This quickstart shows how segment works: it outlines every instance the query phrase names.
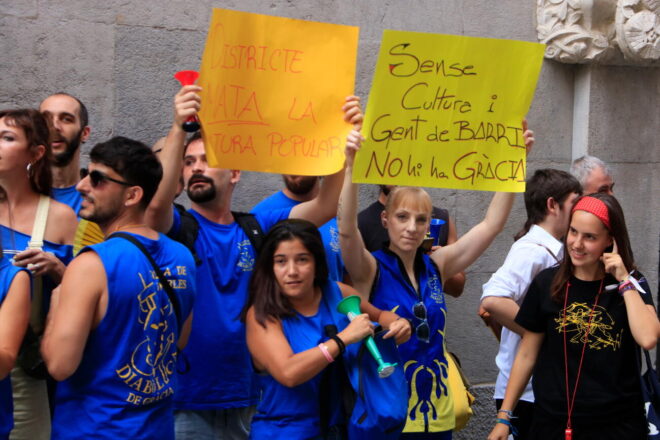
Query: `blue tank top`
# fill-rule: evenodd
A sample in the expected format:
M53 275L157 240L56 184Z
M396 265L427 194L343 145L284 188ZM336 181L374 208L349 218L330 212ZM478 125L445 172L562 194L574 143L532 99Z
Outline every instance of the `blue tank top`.
M63 188L52 188L52 198L57 201L70 206L77 216L81 206L82 200L82 196L77 190L75 185Z
M306 382L291 388L284 386L267 374L260 376L260 384L262 388L262 397L252 421L250 439L309 439L321 435L319 395L322 372ZM324 327L331 324L336 325L339 332L349 324L348 318L336 312L336 305L342 298L341 292L336 283L331 281L323 287L323 297L316 314L312 316L304 316L298 313L293 317L281 319L284 334L294 353L299 353L314 347L326 340ZM337 394L334 398L330 398L331 425L339 421L339 399ZM354 356L358 344L348 345L346 356ZM337 391L337 386L331 386L331 390Z
M399 346L399 352L405 364L404 369L410 392L409 400L408 415L404 432L439 432L454 429L453 402L449 393L447 374L448 365L444 354L445 340L446 305L439 271L428 255L421 252L416 255L414 266L419 292L414 289L398 256L388 249L383 249L372 253L377 262L378 272L372 290L371 302L375 307L396 312L398 315L412 320L415 329L422 321L414 317L413 310L414 304L421 300L426 307L428 324L430 328L430 342L426 343L419 340L414 329L409 341Z
M151 439L166 440L174 438L172 398L176 388L176 343L181 332L167 294L158 284L158 278L148 260L135 245L122 238L114 238L85 248L80 252L93 251L101 258L107 276L108 300L107 312L97 328L90 332L80 365L72 376L58 384L55 403L56 409L52 425L53 439L79 439L84 438L107 439ZM178 298L183 319L189 316L193 306L195 287L195 265L191 254L184 246L160 234L157 241L138 235L134 235L148 250L165 275Z
M4 226L0 224L0 231L2 235L2 242L3 252L6 257L10 259L17 253L21 252L27 249L30 236ZM43 240L43 251L52 252L64 265L68 265L73 257L73 245L58 244ZM42 312L44 319L50 306L50 293L59 283L54 282L49 276L42 276L43 302L43 307Z
M318 228L323 241L330 279L336 281L343 281L345 274L345 269L341 253L339 241L339 232L336 216ZM301 203L288 197L282 191L281 190L265 199L258 204L254 206L251 212L256 213L266 212L271 210L285 208L291 208Z
M11 384L9 374L4 379L0 380L0 439L7 439L13 426L13 415L12 392ZM15 277L19 272L24 271L29 274L31 273L25 269L13 266L8 259L0 255L0 307L6 297L10 287Z
M245 338L245 326L238 318L246 302L248 286L255 262L256 255L248 237L236 222L226 225L213 222L194 211L190 210L199 224L199 233L194 247L201 263L197 268L196 284L198 288L194 309L194 317L189 342L183 352L190 362L190 372L179 376L179 388L175 396L175 409L202 410L246 407L257 403L259 394ZM256 215L263 231L267 232L276 222L288 218L290 210L284 209ZM176 232L181 225L179 213L175 210L172 230Z

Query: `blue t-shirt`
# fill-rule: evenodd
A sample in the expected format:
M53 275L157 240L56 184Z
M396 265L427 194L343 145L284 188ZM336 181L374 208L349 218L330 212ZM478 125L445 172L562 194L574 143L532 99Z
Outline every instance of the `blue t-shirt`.
M77 191L76 187L77 185L61 188L51 188L52 198L57 201L70 206L77 215L81 207L82 199L81 193Z
M415 290L403 269L403 265L398 256L386 248L373 253L377 263L378 271L372 291L371 302L374 306L383 310L392 310L400 316L412 320L414 329L422 325L422 321L413 315L413 306L420 301L425 305L428 324L430 328L430 339L428 343L418 340L415 329L409 341L399 346L399 352L404 362L404 371L410 389L408 416L404 432L440 432L454 429L453 403L448 385L447 376L448 364L444 354L445 340L446 305L439 271L428 255L418 250L414 265L415 274L419 288L419 293Z
M294 387L286 387L267 374L259 376L263 392L251 425L250 438L271 440L282 439L304 439L315 438L321 434L320 417L320 382L325 370L306 382ZM299 353L318 346L318 344L329 339L325 334L325 325L336 325L341 332L349 323L347 317L334 311L338 302L343 298L341 292L335 281L329 281L323 289L323 298L315 315L311 316L304 316L296 312L295 316L281 319L283 332L294 353ZM336 394L333 400L332 396L324 396L330 406L331 418L336 424L340 406L340 396ZM348 356L354 356L358 344L353 345ZM337 391L337 383L333 380L330 391ZM330 364L330 369L339 364Z
M4 379L0 380L0 440L7 439L13 426L13 417L12 390L9 374ZM3 302L15 277L19 272L24 271L29 274L31 273L25 269L13 266L8 259L0 255L0 307Z
M321 235L324 244L330 279L336 281L344 281L345 270L341 254L341 250L339 240L339 232L336 217L330 220L319 228ZM287 197L281 190L265 199L253 207L251 213L261 213L283 208L291 208L302 203Z
M96 329L90 332L79 367L72 376L58 384L55 400L56 409L52 425L52 439L77 439L84 438L107 439L143 439L174 440L174 424L172 398L176 388L177 343L180 333L180 327L166 291L160 287L157 276L148 260L135 245L122 238L113 238L85 248L80 252L93 251L101 258L107 278L108 301L106 314ZM195 265L191 254L184 246L160 234L158 241L139 235L134 235L150 253L171 285L179 301L183 321L189 316L193 307L195 287Z
M0 230L2 237L3 254L10 260L14 255L27 249L30 236L6 227L0 224ZM73 257L73 245L57 244L44 240L43 251L48 252L52 252L64 265L68 265ZM42 276L43 306L42 313L44 319L50 306L50 295L52 291L59 283L54 281L48 276Z
M193 210L189 210L200 225L194 248L201 263L197 268L196 284L198 288L190 339L183 353L190 362L190 372L179 375L179 388L175 396L175 408L193 410L239 408L256 404L258 400L258 390L246 342L244 324L240 322L240 314L247 300L248 285L256 259L255 253L248 237L237 222L227 225L219 224L207 219ZM290 208L255 215L265 233L278 221L288 218ZM172 232L177 233L182 223L179 213L175 209Z

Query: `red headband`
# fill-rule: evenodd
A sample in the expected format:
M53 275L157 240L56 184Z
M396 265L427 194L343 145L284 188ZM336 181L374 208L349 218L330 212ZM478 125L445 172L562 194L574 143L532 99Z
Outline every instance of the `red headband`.
M602 200L589 196L585 196L580 199L573 208L572 211L580 210L588 212L598 217L608 230L611 230L608 209L604 202Z

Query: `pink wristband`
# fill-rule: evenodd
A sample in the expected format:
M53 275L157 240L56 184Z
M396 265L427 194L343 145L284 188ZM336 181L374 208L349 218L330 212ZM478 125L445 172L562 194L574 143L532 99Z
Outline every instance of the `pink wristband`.
M331 363L335 360L334 359L331 355L329 351L327 346L323 343L319 343L318 347L321 351L328 362Z

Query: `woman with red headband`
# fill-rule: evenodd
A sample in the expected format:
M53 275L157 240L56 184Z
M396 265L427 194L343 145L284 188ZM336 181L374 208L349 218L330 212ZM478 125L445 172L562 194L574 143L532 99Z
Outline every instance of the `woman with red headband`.
M488 440L506 440L509 434L511 413L531 375L535 399L535 411L530 438L561 440L612 439L641 440L647 438L647 426L639 381L638 346L648 350L656 346L660 328L648 285L640 273L636 271L622 209L614 197L604 194L594 194L580 198L573 209L565 243L563 261L557 266L542 271L533 281L516 319L525 330L495 427L489 436Z

